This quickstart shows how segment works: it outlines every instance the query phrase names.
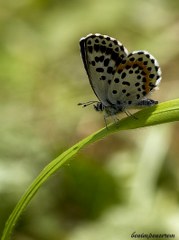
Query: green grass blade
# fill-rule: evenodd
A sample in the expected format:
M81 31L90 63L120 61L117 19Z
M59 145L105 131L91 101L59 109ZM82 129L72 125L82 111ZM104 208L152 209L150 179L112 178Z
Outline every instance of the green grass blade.
M38 177L34 180L17 204L9 218L6 223L3 234L2 239L3 240L11 239L10 238L11 233L24 209L26 208L30 201L34 196L35 194L46 180L60 168L69 159L77 153L80 149L89 144L97 141L107 136L108 135L121 130L125 130L132 129L149 126L170 122L179 121L179 99L174 100L162 103L153 107L150 107L142 110L133 115L138 119L131 117L125 118L119 121L119 124L112 124L108 126L108 129L104 128L93 134L89 136L73 146L69 149L64 152L55 159L48 164L41 172Z

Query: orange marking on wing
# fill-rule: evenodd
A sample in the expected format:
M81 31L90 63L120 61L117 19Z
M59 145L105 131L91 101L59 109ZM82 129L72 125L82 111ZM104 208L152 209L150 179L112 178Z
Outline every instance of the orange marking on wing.
M150 73L147 69L146 65L142 64L142 63L138 61L135 63L142 67L144 72L146 73L145 78L146 76L146 81L145 86L147 95L150 91L150 87L149 86L150 80L149 75Z
M149 87L150 80L149 75L150 73L147 69L146 64L145 66L142 62L136 61L133 62L129 61L124 64L120 63L117 68L117 72L118 70L122 70L125 69L127 65L132 67L135 63L136 64L143 69L141 70L144 71L146 75L145 76L146 80L145 85L145 90L147 95L150 91L150 85Z

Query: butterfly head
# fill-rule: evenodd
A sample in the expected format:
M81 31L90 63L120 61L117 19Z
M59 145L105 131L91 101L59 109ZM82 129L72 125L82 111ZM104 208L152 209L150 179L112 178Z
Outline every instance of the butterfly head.
M121 106L115 105L111 104L113 105L109 105L107 106L105 105L101 102L97 102L97 104L95 105L93 105L95 110L101 112L103 112L103 110L106 114L106 116L112 116L118 114L119 112L123 112L123 108Z

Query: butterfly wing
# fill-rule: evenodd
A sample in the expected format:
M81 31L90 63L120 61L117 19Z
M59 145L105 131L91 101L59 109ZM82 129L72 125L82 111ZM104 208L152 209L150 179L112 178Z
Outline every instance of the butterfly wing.
M110 85L118 67L122 60L122 59L126 57L128 53L127 51L121 43L115 39L110 37L106 35L96 34L90 34L85 37L80 39L80 46L82 58L91 86L94 92L98 98L104 105L108 106L109 104L107 97L109 85Z
M140 105L141 100L145 99L145 98L159 83L161 79L161 71L158 63L156 59L150 54L146 51L134 51L124 58L121 62L117 67L113 78L109 88L108 89L108 98L111 103L115 105L118 105L124 108L131 106L135 106Z

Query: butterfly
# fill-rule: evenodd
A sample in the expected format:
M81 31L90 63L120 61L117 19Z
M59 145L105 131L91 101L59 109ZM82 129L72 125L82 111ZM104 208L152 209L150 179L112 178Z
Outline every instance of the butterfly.
M147 107L158 104L158 101L147 98L147 96L151 91L157 87L161 79L161 70L157 61L149 52L142 50L129 53L125 47L117 40L114 38L96 33L97 34L90 34L80 39L80 47L82 59L92 88L99 101L91 101L77 104L85 107L91 104L94 105L95 110L105 112L104 118L106 124L106 118L110 116L114 116L120 112L124 112L129 115L128 109L132 108Z

